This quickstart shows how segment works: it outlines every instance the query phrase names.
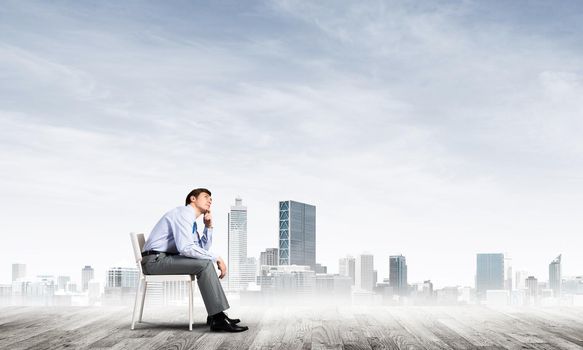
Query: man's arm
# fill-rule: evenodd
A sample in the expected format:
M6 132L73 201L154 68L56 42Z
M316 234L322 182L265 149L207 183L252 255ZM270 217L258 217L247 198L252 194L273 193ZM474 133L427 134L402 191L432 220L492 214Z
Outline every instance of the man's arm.
M207 259L216 262L217 260L217 256L205 249L200 247L194 243L194 238L192 232L193 218L180 211L176 216L172 223L172 227L177 249L179 253L185 256L198 259Z
M212 214L210 210L204 214L204 221L205 227L203 231L203 233L206 237L206 243L204 247L205 249L209 250L212 245L213 231L213 229Z

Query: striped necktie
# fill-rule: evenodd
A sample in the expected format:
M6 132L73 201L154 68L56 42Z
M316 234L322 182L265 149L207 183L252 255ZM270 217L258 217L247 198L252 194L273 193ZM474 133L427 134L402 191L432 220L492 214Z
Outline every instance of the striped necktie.
M199 243L202 248L206 247L207 241L207 237L204 233L199 237L197 230L197 225L196 220L193 225L193 236L194 234L199 242Z

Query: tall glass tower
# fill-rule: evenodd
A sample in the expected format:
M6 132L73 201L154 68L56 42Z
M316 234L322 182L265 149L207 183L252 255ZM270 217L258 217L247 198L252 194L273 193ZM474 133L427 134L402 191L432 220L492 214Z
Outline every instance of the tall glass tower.
M242 288L242 271L243 267L246 263L247 257L247 207L242 205L242 198L235 198L235 205L230 207L230 211L228 215L228 262L229 272L227 276L228 278L228 290L238 290Z
M487 290L500 290L504 289L504 279L505 275L504 266L504 254L500 253L496 253L492 254L477 254L476 288L478 298L483 299L485 298Z
M407 275L407 269L406 258L402 255L398 255L389 257L390 263L389 279L390 285L393 289L393 292L399 295L406 295L408 290Z
M279 265L300 265L309 266L314 270L316 263L316 206L289 200L289 201L279 201Z

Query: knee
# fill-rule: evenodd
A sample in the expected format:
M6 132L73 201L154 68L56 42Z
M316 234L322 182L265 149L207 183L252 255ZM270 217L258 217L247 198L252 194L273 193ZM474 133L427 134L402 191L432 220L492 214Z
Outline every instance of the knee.
M207 272L213 270L213 264L212 260L205 260L205 263L202 270L203 272Z
M207 265L206 263L205 269L213 269L214 271L214 265L212 260L207 260Z

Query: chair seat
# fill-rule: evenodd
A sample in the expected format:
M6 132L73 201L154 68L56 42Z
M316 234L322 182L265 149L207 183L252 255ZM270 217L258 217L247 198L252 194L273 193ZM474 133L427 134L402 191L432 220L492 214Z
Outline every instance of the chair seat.
M193 280L192 275L144 275L145 279L145 281L150 282L156 282L175 281L183 281L192 282Z

